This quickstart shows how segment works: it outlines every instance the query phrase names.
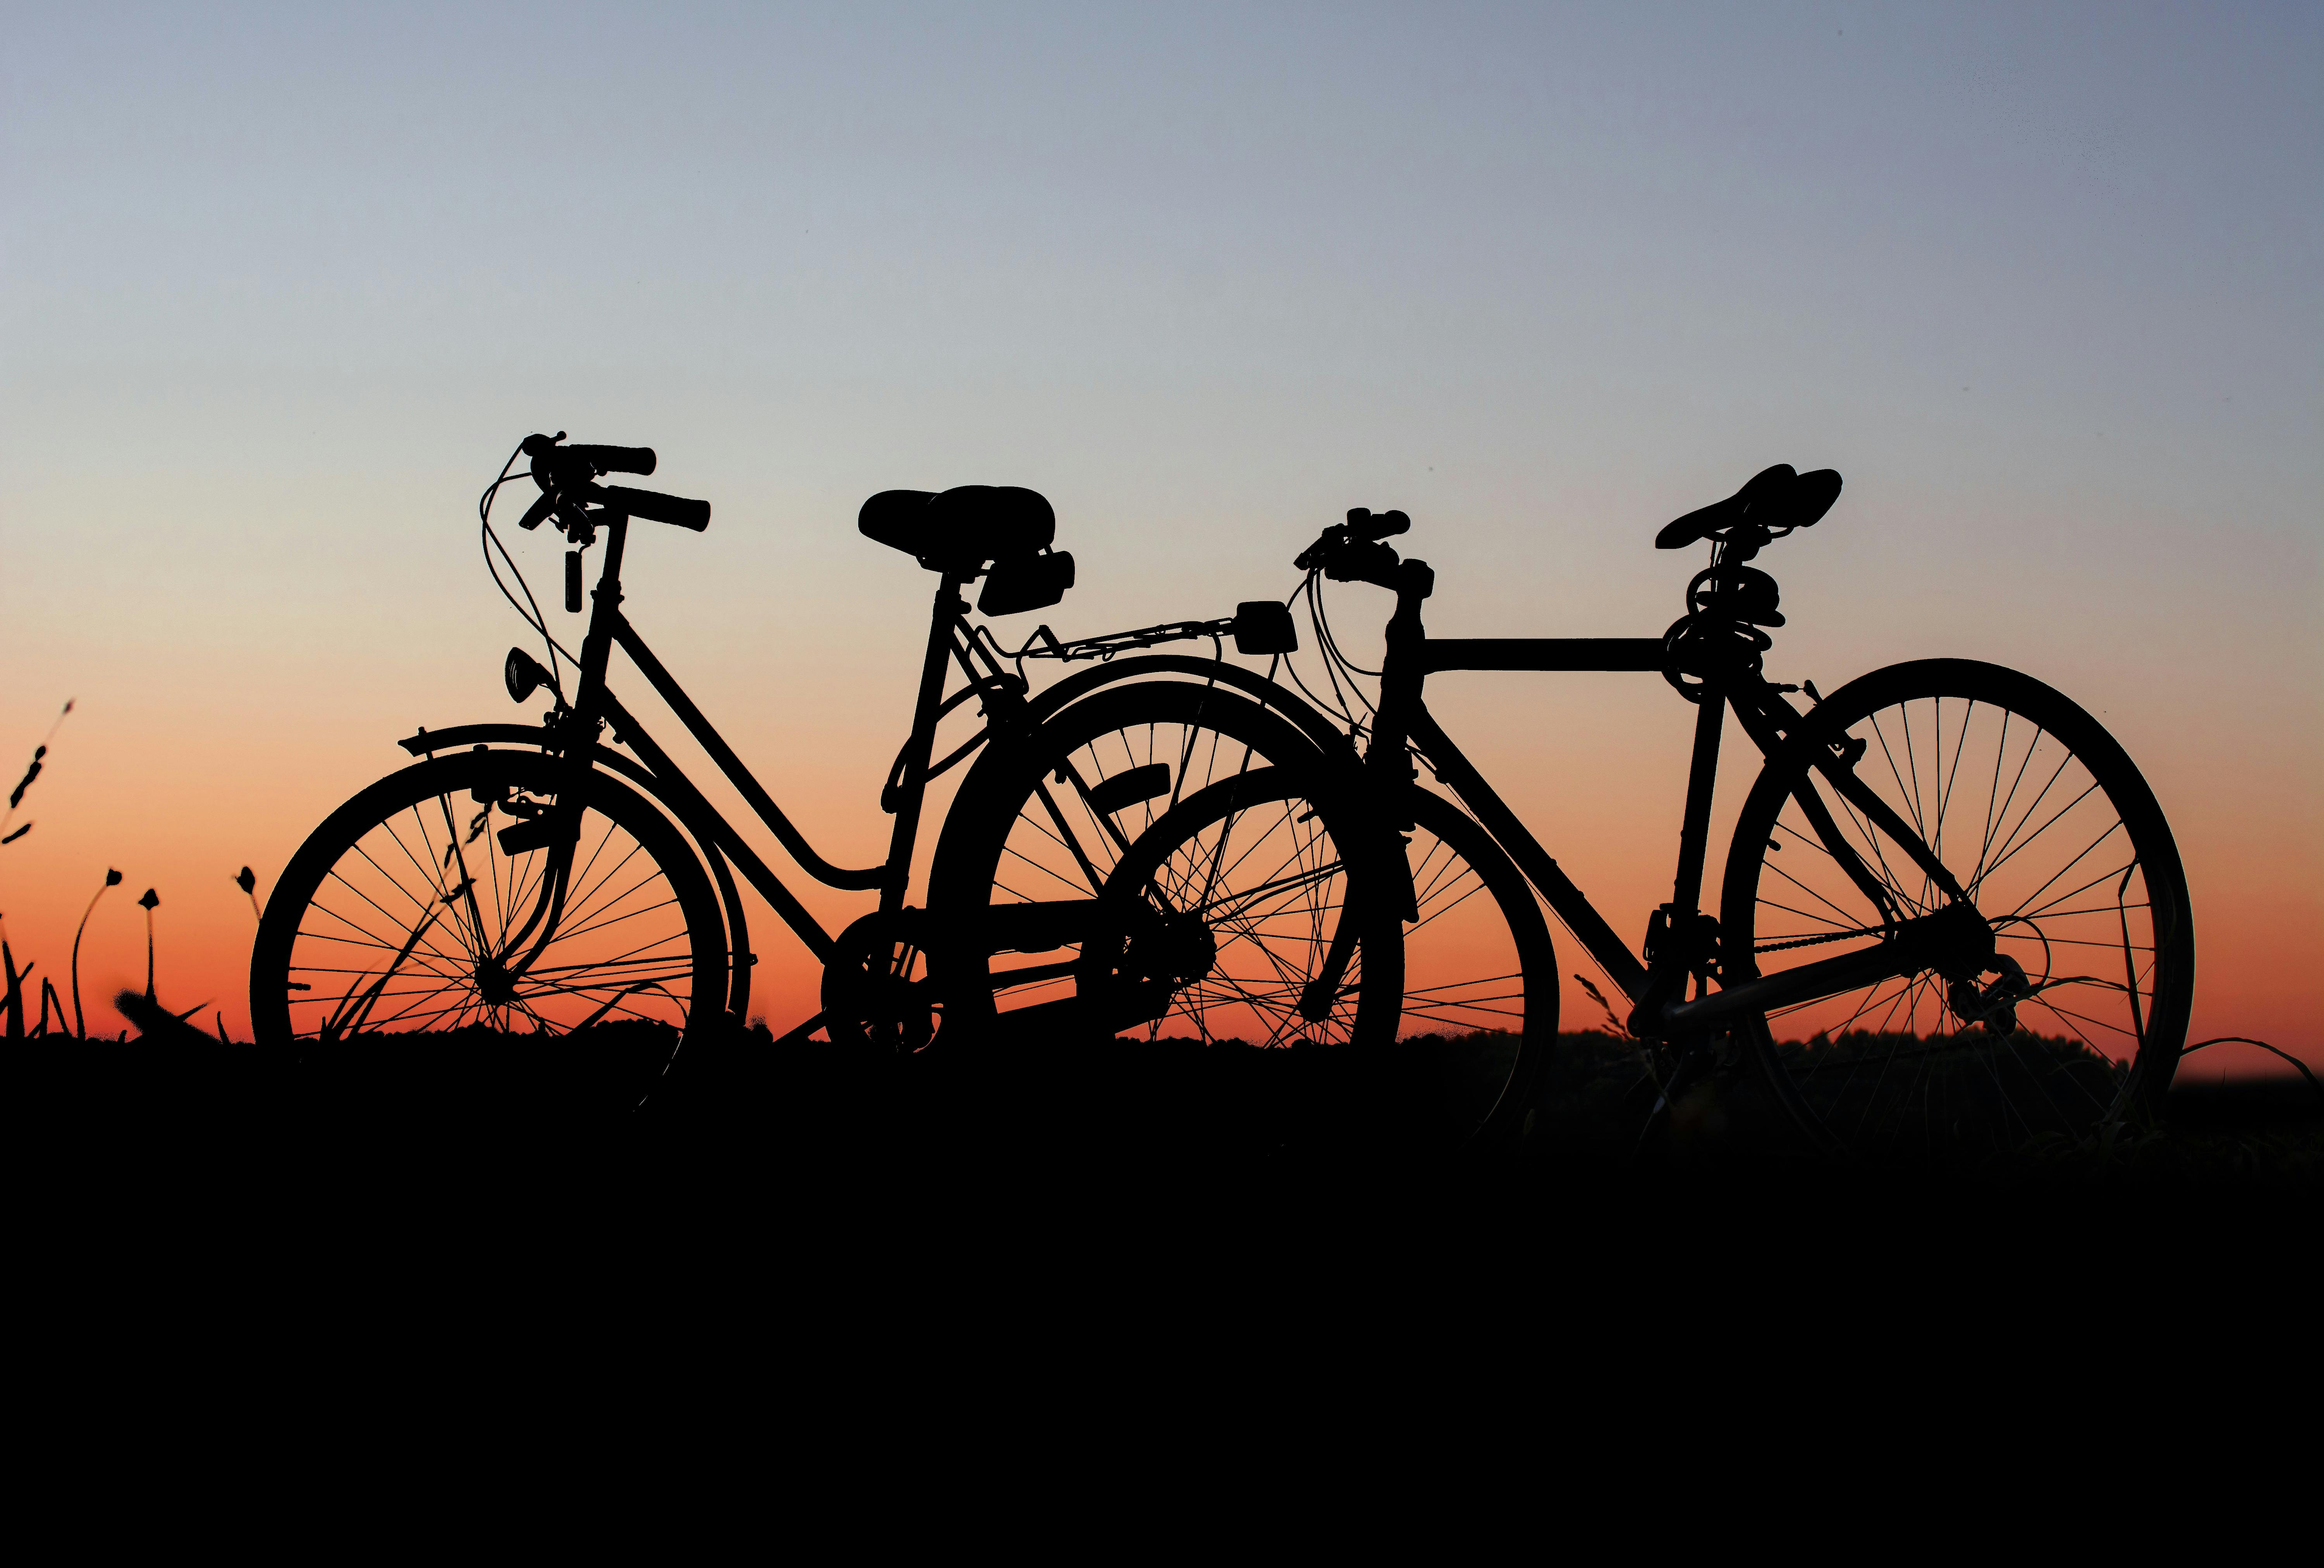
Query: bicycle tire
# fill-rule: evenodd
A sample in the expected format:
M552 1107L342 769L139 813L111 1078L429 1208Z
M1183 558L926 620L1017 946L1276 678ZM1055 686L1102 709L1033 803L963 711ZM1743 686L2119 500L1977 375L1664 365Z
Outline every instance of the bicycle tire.
M989 751L964 781L938 840L928 884L930 913L951 929L973 925L997 905L1100 898L1130 845L1192 794L1259 770L1286 766L1312 779L1323 763L1323 753L1290 724L1244 698L1211 686L1168 679L1105 688L1067 706L1029 733ZM1050 977L1011 985L995 975L1035 967L1012 958L997 973L991 955L970 949L935 955L938 993L945 999L946 1028L1012 1028L1008 1015L1079 993L1078 942L1047 951L1071 955L1049 961ZM1109 812L1112 791L1142 777L1152 789Z
M393 1043L415 1058L430 1047L461 1044L469 1053L441 1070L490 1075L490 1040L561 1040L552 1053L521 1052L541 1097L568 1103L634 1107L659 1084L686 1042L723 1017L729 970L725 934L710 880L678 829L638 792L602 771L587 771L572 873L556 931L521 978L489 970L538 900L549 851L505 852L496 830L533 817L571 783L567 764L541 753L482 749L425 760L371 784L325 819L295 853L268 899L250 966L252 1019L260 1041L346 1054L356 1037ZM493 1093L526 1095L524 1084L503 1083Z
M1403 964L1394 973L1397 1067L1388 1077L1403 1111L1396 1135L1423 1157L1490 1156L1533 1143L1540 1122L1538 1095L1558 1039L1560 990L1553 937L1530 884L1483 826L1445 798L1416 789L1406 797L1413 825L1400 833L1414 899L1409 919L1396 923ZM1385 983L1386 966L1367 963L1367 979Z
M1416 789L1408 800L1416 826L1399 837L1386 835L1317 749L1254 705L1186 683L1157 683L1094 696L1056 715L1017 756L999 758L956 809L932 885L931 909L973 911L979 897L1008 896L1006 827L1049 815L1033 803L1031 786L1071 754L1099 761L1091 746L1143 724L1183 725L1252 748L1258 766L1208 770L1167 809L1141 814L1097 887L1101 899L1160 902L1213 872L1231 835L1235 869L1259 866L1256 898L1232 886L1155 912L1167 917L1206 904L1214 960L1202 973L1185 975L1164 1007L1123 1029L1130 1044L1185 1040L1213 1047L1214 1090L1248 1102L1215 1111L1237 1120L1245 1139L1311 1149L1334 1145L1376 1158L1493 1148L1531 1127L1529 1092L1556 1032L1555 967L1549 936L1528 884L1482 828L1449 801ZM1313 898L1328 885L1273 873L1323 859L1293 835L1308 821L1350 843L1360 881L1384 890L1351 917L1363 927L1330 1018L1307 1019L1298 1005L1331 945ZM1130 922L1117 918L1101 946L1079 951L1070 983L1084 996L1122 982ZM965 963L972 1001L990 978L972 955ZM1266 1057L1234 1067L1235 1047L1253 1047ZM1151 749L1124 746L1118 761L1133 765ZM1406 865L1371 864L1370 858L1403 854ZM1407 924L1399 890L1408 885L1414 899Z
M2080 1138L2107 1118L2157 1112L2185 1038L2195 971L2192 923L2183 870L2163 810L2126 753L2098 721L2055 689L2018 672L1971 660L1926 660L1887 667L1855 680L1813 707L1799 735L1764 767L1740 813L1721 890L1722 983L1729 985L1877 942L1882 913L1818 837L1796 797L1819 748L1865 743L1853 772L1913 826L1995 928L1996 958L1975 977L1922 972L1746 1021L1743 1029L1771 1084L1803 1132L1827 1153L1916 1155L2015 1148L2045 1136ZM1820 775L1811 786L1902 916L1932 913L1948 895Z

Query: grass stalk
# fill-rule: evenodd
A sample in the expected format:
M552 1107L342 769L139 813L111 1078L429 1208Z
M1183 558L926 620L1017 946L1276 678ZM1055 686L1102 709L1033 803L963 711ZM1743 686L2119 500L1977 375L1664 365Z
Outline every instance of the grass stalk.
M5 965L5 1008L7 1039L20 1042L24 1037L24 1010L22 985L23 979L29 976L33 966L28 964L21 973L14 964L12 951L4 935L0 935L0 965Z
M78 980L78 962L83 933L97 902L106 890L120 884L124 879L122 872L108 868L103 884L90 901L76 931L70 963L70 982L76 1038L84 1040L88 1038Z

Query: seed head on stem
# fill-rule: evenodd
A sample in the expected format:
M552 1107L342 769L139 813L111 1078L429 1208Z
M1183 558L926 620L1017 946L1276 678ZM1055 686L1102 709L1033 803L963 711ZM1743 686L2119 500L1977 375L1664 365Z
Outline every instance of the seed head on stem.
M148 931L148 981L145 992L145 999L149 1003L156 1001L154 981L154 938L152 912L160 902L156 890L149 887L138 900L138 905L145 910Z
M78 983L78 959L82 935L97 903L106 890L121 883L124 877L119 870L108 869L102 885L91 900L76 932L71 958L71 979L76 1037L83 1040L87 1038Z

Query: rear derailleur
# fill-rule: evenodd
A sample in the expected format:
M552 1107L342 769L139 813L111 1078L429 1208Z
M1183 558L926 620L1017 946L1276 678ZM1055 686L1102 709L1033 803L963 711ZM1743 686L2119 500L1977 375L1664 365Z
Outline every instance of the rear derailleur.
M1997 1039L2006 1039L2017 1030L2016 1007L2036 995L2040 988L2034 984L2018 961L2006 954L1996 954L1989 966L1998 976L1988 984L1980 984L1976 975L1949 976L1947 998L1950 1009L1965 1026L1983 1027Z

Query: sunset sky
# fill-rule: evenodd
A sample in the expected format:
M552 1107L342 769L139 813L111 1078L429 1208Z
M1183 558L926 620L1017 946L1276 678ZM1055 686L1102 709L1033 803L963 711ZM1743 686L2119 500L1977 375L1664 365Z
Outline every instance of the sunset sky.
M2076 696L2128 747L2169 812L2192 882L2200 950L2195 1029L2267 1038L2324 1066L2324 9L2314 5L429 5L426 7L6 5L0 62L0 764L14 780L68 697L78 701L0 858L0 908L14 952L63 984L74 924L109 865L126 874L88 927L84 994L144 982L143 888L155 887L161 1000L244 1032L251 908L229 879L248 862L264 891L308 831L338 801L394 766L413 727L511 717L498 662L521 632L481 567L474 500L528 431L658 447L657 486L715 503L706 535L640 528L630 613L826 854L867 863L885 846L877 789L905 724L931 578L853 529L862 498L883 488L1024 484L1051 497L1082 585L1045 617L1065 635L1202 615L1292 588L1291 557L1349 506L1404 507L1439 583L1428 623L1441 635L1655 635L1700 560L1653 551L1654 530L1775 462L1841 470L1848 490L1826 523L1768 553L1788 613L1769 669L1826 687L1895 659L1955 654L2019 667ZM1626 936L1667 892L1691 716L1654 676L1464 676L1431 688L1440 715ZM812 1010L813 965L768 917L758 1005L779 1028ZM1351 587L1334 604L1352 653L1376 647L1386 595ZM558 546L536 535L518 549L546 595ZM2190 1062L2206 1075L2264 1061L2218 1049ZM867 900L816 896L835 924Z

